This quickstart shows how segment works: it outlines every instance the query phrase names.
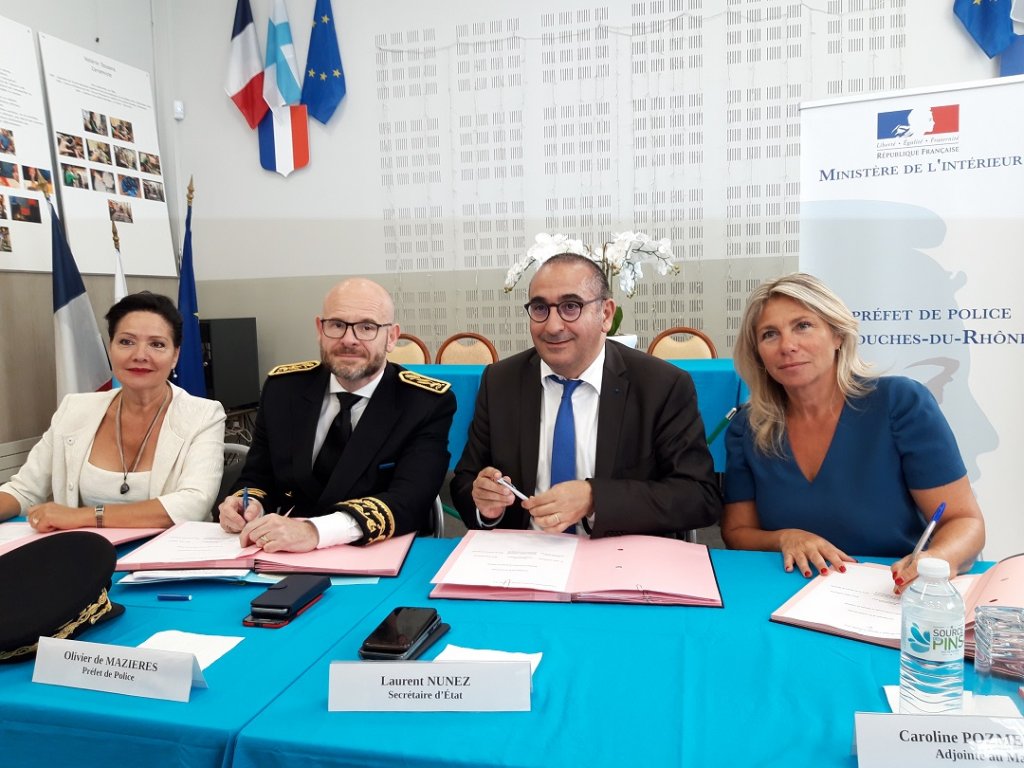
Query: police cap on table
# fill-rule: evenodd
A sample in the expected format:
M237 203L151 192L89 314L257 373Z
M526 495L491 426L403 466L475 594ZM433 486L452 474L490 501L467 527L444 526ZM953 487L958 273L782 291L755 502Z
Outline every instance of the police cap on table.
M40 635L71 640L96 624L121 615L125 607L109 601L108 592L116 560L115 547L104 537L88 532L74 531L52 535L31 542L0 556L0 663L21 661L34 657Z

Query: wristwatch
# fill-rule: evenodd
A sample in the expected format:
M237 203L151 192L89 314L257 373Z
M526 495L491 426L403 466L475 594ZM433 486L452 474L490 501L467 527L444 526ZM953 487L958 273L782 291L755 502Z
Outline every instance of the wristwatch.
M95 520L97 528L104 528L104 518L105 506L101 504L95 506Z

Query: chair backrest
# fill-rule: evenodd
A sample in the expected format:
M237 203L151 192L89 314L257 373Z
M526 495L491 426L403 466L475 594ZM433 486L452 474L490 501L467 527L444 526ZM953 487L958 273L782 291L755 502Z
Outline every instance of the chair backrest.
M703 332L694 328L683 326L678 326L663 331L655 338L647 350L649 354L664 359L709 359L718 357L717 349L711 339Z
M237 481L244 466L249 449L248 445L232 443L224 443L224 468L219 492L213 503L212 514L214 522L219 520L218 506L224 499L231 488Z
M431 360L429 350L423 341L414 335L401 333L393 349L387 353L387 359L393 363L404 364L429 364Z
M471 332L464 332L455 334L444 341L438 350L435 363L442 364L489 364L497 361L499 357L494 345L485 337Z

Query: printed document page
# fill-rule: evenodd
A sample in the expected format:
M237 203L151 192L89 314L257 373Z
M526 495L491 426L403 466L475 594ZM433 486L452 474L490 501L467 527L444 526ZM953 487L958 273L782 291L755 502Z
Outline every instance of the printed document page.
M146 545L120 559L120 563L126 565L137 563L168 563L230 560L255 551L256 547L241 548L238 535L223 530L218 523L190 521L178 525L170 529Z
M459 557L439 583L463 585L515 588L565 592L577 545L577 537L503 532L499 535L478 535L465 542Z
M900 598L893 593L893 583L890 569L869 564L846 563L847 573L837 573L816 577L813 589L805 589L803 595L782 613L788 620L799 623L833 627L841 631L886 640L899 640L901 629Z

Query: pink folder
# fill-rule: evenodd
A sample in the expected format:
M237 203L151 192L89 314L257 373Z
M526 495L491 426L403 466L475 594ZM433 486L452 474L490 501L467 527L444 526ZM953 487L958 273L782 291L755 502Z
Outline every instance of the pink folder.
M475 536L502 536L520 531L470 531L462 540L432 580L435 585L430 597L442 598L520 601L641 603L721 607L723 603L707 546L662 537L631 535L594 539L579 537L565 591L558 591L451 583L446 576ZM537 536L553 535L536 532Z
M73 529L74 530L95 533L102 536L116 546L125 543L155 536L165 530L161 528L99 528L92 527ZM0 545L0 555L10 551L37 539L54 535L59 535L69 531L56 531L45 533L39 533L31 529L26 522L19 524L26 526L28 531L25 536ZM20 525L17 523L6 523L6 525Z
M364 547L340 545L304 553L267 553L255 546L246 547L238 557L227 559L195 560L146 560L146 549L158 545L159 536L131 553L129 562L118 561L115 570L122 571L212 569L249 569L259 572L342 574L357 575L395 576L399 573L416 534L408 534Z

